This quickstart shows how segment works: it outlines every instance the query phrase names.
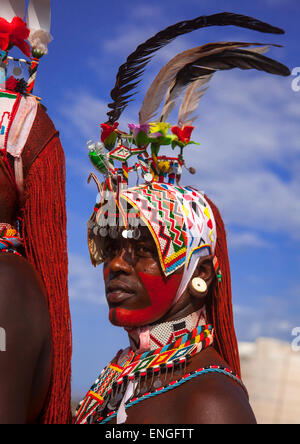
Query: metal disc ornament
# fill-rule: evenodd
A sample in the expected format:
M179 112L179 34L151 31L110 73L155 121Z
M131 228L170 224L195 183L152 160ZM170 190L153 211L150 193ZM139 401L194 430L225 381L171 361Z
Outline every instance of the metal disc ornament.
M101 237L106 237L108 235L108 231L107 228L103 227L101 229L100 227L99 233Z
M18 77L19 76L22 74L22 70L21 68L17 66L18 67L14 67L13 70L13 74Z
M153 175L150 173L146 173L144 176L144 180L147 182L152 182L153 178Z
M159 388L163 386L161 385L163 385L161 380L159 379L157 379L154 383L154 385L153 383L154 388L158 389Z
M95 225L93 229L93 232L95 236L97 236L99 232L99 226L97 225Z
M138 240L140 238L141 234L140 230L137 228L136 227L133 231L133 234L132 235L134 240Z
M113 239L117 239L118 235L118 231L114 228L110 228L109 231L109 236Z

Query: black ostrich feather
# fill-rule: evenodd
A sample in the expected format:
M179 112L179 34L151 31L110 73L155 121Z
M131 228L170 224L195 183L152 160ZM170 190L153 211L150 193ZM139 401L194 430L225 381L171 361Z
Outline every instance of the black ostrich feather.
M188 64L178 72L176 78L170 91L170 97L172 97L172 90L179 89L183 89L190 84L192 85L187 92L180 109L178 124L183 125L191 124L196 117L191 118L192 113L194 112L200 99L205 92L207 88L203 89L203 81L208 82L216 71L227 70L238 68L243 70L254 69L266 72L271 74L283 76L290 76L290 71L288 67L277 61L261 54L255 50L248 50L237 48L239 49L226 49L222 52L207 57L203 57L195 62ZM201 89L198 89L197 85L198 81Z
M210 74L214 71L223 70L229 70L235 68L244 69L254 69L264 71L271 74L283 76L289 76L291 73L287 66L273 59L250 50L238 49L230 50L230 49L214 55L202 58L193 63L187 65L179 71L176 77L176 83L187 84L203 75Z
M115 86L111 92L111 98L114 101L107 106L112 110L107 113L109 119L107 123L112 123L116 122L134 94L134 90L140 81L139 79L143 73L146 66L156 52L179 36L186 34L198 29L211 26L225 26L232 25L267 33L280 34L284 34L283 30L251 17L227 12L215 14L208 16L201 16L192 20L180 22L165 29L138 46L136 50L128 57L126 63L120 67L116 78Z

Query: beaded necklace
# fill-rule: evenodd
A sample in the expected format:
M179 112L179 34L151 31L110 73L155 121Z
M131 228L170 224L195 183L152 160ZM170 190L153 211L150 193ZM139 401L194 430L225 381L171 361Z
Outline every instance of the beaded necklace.
M180 368L184 374L187 360L212 344L213 340L212 325L197 326L197 328L162 347L137 355L129 348L120 352L116 357L101 373L99 377L95 382L80 405L76 414L76 424L82 424L87 423L89 418L97 411L98 415L104 418L110 413L114 411L122 399L127 387L130 382L135 382L137 388L136 392L143 396L148 390L148 384L145 382L150 378L150 387L158 388L162 386L161 377L163 373L166 377L169 371L173 372Z
M176 388L194 378L204 374L213 373L217 373L222 374L236 381L243 388L247 395L248 395L247 391L239 376L234 373L229 369L224 367L218 366L208 366L186 374L179 379L157 389L153 389L143 394L139 394L139 395L132 398L126 402L125 407L126 410L131 407L145 400L166 392ZM109 412L106 417L101 416L101 409L96 408L94 412L89 417L86 423L93 424L105 424L109 422L118 415L118 411L117 410Z

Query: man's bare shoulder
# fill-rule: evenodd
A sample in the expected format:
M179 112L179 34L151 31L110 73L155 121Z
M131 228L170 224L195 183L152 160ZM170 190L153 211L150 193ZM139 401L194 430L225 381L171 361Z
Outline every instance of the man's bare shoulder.
M181 410L187 413L183 419L183 423L208 424L256 424L255 416L249 403L248 397L243 387L237 382L233 380L228 376L220 373L210 373L201 375L188 382L183 389L181 403L185 407Z
M48 389L48 378L51 347L50 349L51 333L48 310L43 285L34 268L23 258L10 253L0 253L0 326L5 335L4 340L4 349L0 354L0 378L3 383L0 387L0 424L22 424L35 419L37 413L42 406L40 401ZM42 394L36 393L37 387Z
M2 253L0 256L0 280L1 284L0 291L0 318L3 328L11 321L21 318L24 322L41 329L40 334L47 327L48 319L48 311L44 286L38 274L32 265L25 258L9 253Z

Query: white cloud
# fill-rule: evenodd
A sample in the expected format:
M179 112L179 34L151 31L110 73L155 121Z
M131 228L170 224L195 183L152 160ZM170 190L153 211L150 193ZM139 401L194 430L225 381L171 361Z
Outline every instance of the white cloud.
M70 299L86 303L101 304L106 304L103 280L101 273L101 267L93 268L89 260L77 254L69 253L69 293Z
M71 129L69 129L69 134L73 134L74 138L77 139L78 135L83 136L88 139L95 135L99 136L100 127L99 126L102 121L104 115L105 117L107 110L107 104L103 101L98 99L90 93L82 90L77 90L76 93L67 94L60 109L60 113L66 120L66 125L63 126L65 131L71 123Z
M127 25L119 28L119 33L114 37L110 37L109 39L103 40L101 46L104 51L110 54L113 52L119 54L124 54L129 55L129 53L134 51L139 43L141 43L150 38L156 31L154 27L148 25L143 27L131 25Z
M255 248L266 248L271 247L271 244L255 232L247 232L237 233L231 230L229 230L228 237L228 244L230 247L230 249L238 249L246 247Z
M234 305L235 326L240 340L253 341L259 337L272 337L287 340L291 339L291 332L297 323L295 318L296 308L294 304L290 302L286 304L281 303L279 297L261 295L259 305L260 306ZM284 295L287 299L288 294Z
M162 14L163 13L162 9L158 7L151 4L139 4L139 6L136 2L133 8L132 6L129 14L131 18L132 19L136 19L140 20L147 19L155 19L159 18ZM141 25L141 21L139 24Z

